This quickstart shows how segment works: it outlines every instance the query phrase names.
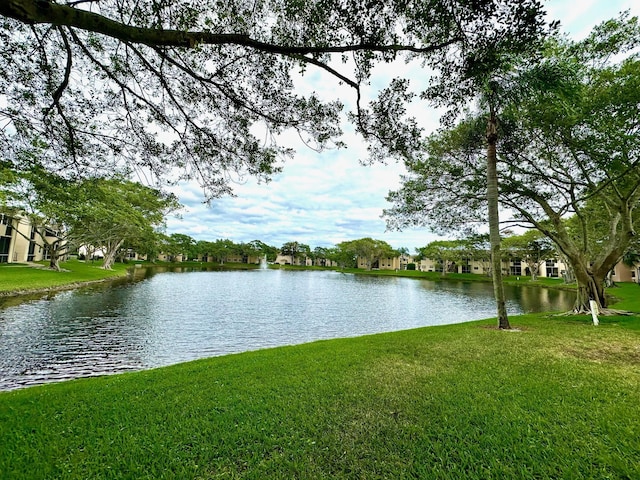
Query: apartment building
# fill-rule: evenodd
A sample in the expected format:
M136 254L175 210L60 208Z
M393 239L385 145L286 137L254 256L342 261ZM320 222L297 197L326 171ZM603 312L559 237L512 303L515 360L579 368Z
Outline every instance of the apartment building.
M416 264L416 269L426 272L442 272L445 267L448 273L468 273L489 275L491 268L491 263L489 259L479 260L470 258L466 258L459 261L450 263L445 266L442 261L431 259L423 259ZM503 275L518 276L530 276L530 270L525 261L517 258L506 260L501 261ZM561 277L565 274L567 269L565 265L557 259L545 261L539 268L538 276L542 277L557 278Z
M0 263L18 263L42 260L46 258L46 254L41 246L37 244L38 236L36 230L27 219L17 216L10 216L0 212ZM55 238L55 234L51 231L49 237Z
M413 262L413 258L405 255L404 256L394 257L387 257L374 260L370 267L371 269L388 270L405 270L408 264ZM368 269L369 267L368 260L364 258L357 258L357 268L364 269Z
M636 263L635 265L631 266L626 265L621 262L615 266L613 270L611 279L615 282L631 282L640 283L640 263Z

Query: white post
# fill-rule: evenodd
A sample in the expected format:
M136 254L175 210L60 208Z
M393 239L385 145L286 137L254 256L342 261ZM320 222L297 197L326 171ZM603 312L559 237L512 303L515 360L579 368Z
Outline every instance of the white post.
M598 308L597 304L594 300L590 300L590 307L594 326L600 325L599 324L599 322L597 314L598 314Z

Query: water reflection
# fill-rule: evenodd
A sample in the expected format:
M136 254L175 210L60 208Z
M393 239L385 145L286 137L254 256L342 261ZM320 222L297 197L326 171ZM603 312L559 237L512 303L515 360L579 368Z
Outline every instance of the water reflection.
M438 282L392 277L373 277L324 272L266 270L234 271L196 271L180 272L175 269L135 269L130 279L106 285L97 285L7 307L0 311L0 390L69 378L142 369L205 357L288 344L450 323L495 316L491 285L486 283ZM509 314L536 311L569 309L574 297L568 292L538 288L506 287Z

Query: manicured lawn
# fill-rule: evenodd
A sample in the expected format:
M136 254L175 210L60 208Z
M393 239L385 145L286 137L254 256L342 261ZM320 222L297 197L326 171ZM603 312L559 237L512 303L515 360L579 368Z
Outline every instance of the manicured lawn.
M223 478L454 479L557 478L640 479L640 317L602 317L600 327L592 327L590 317L528 315L511 319L519 331L506 332L493 329L494 320L320 342L207 359L149 371L53 384L0 394L0 478L156 479L161 478ZM635 308L639 306L638 285L624 285L614 294Z
M640 285L636 283L619 283L614 287L607 290L607 294L613 296L616 303L614 304L613 308L635 312L640 312Z
M109 271L100 269L100 262L93 263L71 260L60 264L64 271L60 272L51 271L46 268L47 262L41 262L43 269L23 264L0 264L0 292L30 291L35 290L53 288L79 283L88 282L126 275L126 269L131 265L115 264L113 270Z
M425 272L414 270L402 270L398 271L392 270L373 270L369 271L361 269L341 269L346 273L351 273L363 275L384 276L397 276L419 278L436 281L445 280L483 282L492 282L491 276L473 273L448 273L444 276L438 272ZM536 281L532 281L529 276L504 276L503 280L505 284L516 285L543 286L547 287L575 289L575 284L565 286L563 279L553 278L539 277Z

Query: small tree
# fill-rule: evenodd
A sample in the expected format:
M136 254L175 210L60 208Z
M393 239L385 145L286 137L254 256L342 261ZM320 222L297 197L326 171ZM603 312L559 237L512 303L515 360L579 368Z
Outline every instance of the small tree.
M454 265L461 262L463 258L467 257L469 253L466 242L462 240L437 240L430 243L424 247L418 249L421 257L437 261L442 267L442 276L451 271Z
M252 255L256 255L262 257L266 257L267 262L273 262L277 258L278 250L276 247L267 244L259 240L254 240L246 244L249 248Z
M291 259L291 265L295 265L299 264L300 258L304 258L304 264L306 264L306 258L310 255L311 251L310 247L308 245L294 241L292 242L287 242L281 247L280 252L283 255L288 255Z
M188 235L179 233L173 233L168 238L166 243L167 253L173 256L182 255L186 261L197 257L196 248L196 241Z
M120 248L127 242L132 242L152 236L154 230L163 225L166 215L180 207L174 195L167 195L157 190L126 180L116 178L114 179L94 179L83 181L81 188L83 195L82 200L76 212L72 232L73 236L84 244L89 244L102 249L104 256L102 268L110 269Z
M19 228L14 231L23 236L30 242L34 242L44 250L49 259L49 268L56 271L60 271L59 260L73 247L73 240L70 229L73 219L74 212L78 205L79 198L77 184L58 175L48 172L36 163L25 171L14 171L4 190L6 206L16 212L16 216L25 218L31 224L35 237L26 237Z
M350 255L357 258L364 263L366 269L371 270L374 264L381 259L395 256L395 251L387 242L380 240L375 240L369 237L345 242L343 242L337 245L339 249L346 253L346 256Z
M326 254L328 259L332 261L337 263L341 268L357 268L357 258L355 252L351 251L347 242L344 242L332 248L327 249Z
M213 261L212 253L214 249L213 243L208 241L201 240L196 242L196 249L197 255L203 259L204 261L209 262Z
M526 265L532 280L536 282L541 265L550 259L557 257L557 251L550 239L537 230L529 230L523 234L506 237L503 240L504 253L512 257L520 258Z
M227 239L218 239L215 241L209 243L208 248L208 253L222 265L226 262L228 257L236 253L238 248L231 240Z

